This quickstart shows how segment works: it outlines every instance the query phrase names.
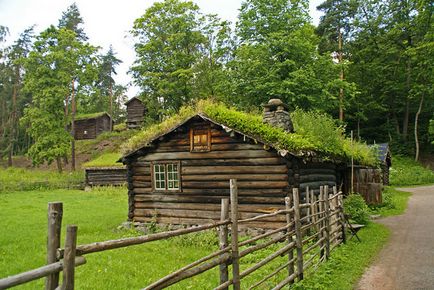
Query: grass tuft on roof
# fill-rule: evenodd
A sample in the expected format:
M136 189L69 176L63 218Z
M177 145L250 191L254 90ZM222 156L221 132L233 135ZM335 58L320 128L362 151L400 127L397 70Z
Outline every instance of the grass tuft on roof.
M100 117L108 113L104 112L98 112L94 113L78 114L75 117L76 122L78 120L80 120L91 119Z
M106 153L99 156L98 157L83 164L83 167L88 168L92 168L111 167L123 167L123 164L117 162L121 156L121 153L111 152L110 153Z
M281 129L262 123L262 116L256 113L247 113L238 111L223 104L212 100L201 100L194 105L182 107L178 113L157 124L150 125L128 140L122 147L122 155L127 155L143 147L148 146L150 141L167 133L190 118L198 114L202 114L219 123L272 146L278 150L286 150L298 156L302 156L313 152L323 159L340 158L348 160L353 156L356 162L366 165L376 165L377 161L375 154L365 143L353 142L344 135L344 128L338 125L334 119L326 114L312 111L308 112L298 109L291 113L295 133L288 133Z

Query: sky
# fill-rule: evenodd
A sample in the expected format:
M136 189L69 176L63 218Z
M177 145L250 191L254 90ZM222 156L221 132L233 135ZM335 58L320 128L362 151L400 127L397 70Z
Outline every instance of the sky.
M9 40L13 42L24 29L36 24L35 32L39 33L50 25L57 25L63 11L75 1L78 7L84 22L84 29L89 38L89 42L93 45L100 46L105 53L111 44L118 56L123 62L117 69L116 81L125 86L132 80L127 73L135 58L135 53L133 47L133 40L128 32L132 27L134 20L144 14L145 10L153 4L156 0L125 0L119 1L109 0L0 0L0 25L7 26L10 32ZM242 0L193 0L200 8L203 13L211 13L216 14L222 19L235 23ZM320 14L315 7L324 0L310 0L310 12L314 25L318 24ZM127 93L129 97L133 97L139 89L132 86Z

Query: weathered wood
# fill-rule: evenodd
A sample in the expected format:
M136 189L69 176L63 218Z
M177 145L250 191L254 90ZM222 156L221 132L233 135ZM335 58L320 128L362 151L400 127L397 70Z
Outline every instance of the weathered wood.
M0 289L5 289L27 283L31 281L46 277L53 274L58 273L64 269L64 264L63 260L58 262L52 263L32 270L11 276L1 279L0 280ZM84 257L76 257L74 262L76 267L83 265L87 262Z
M246 150L238 151L221 151L201 152L203 153L195 152L178 152L150 153L145 156L141 157L141 161L148 161L169 160L192 159L203 159L226 158L243 158L266 157L275 157L276 153L269 152L261 150Z
M319 222L318 225L320 234L319 237L320 239L324 237L325 234L323 230L324 228L324 221L325 217L324 206L324 188L322 185L320 188L320 193L318 197L318 208L319 210L317 220ZM324 258L324 252L322 249L320 253L320 258ZM320 248L324 248L325 247L322 243Z
M77 255L82 255L97 252L125 247L135 245L143 244L149 242L158 240L165 239L172 237L205 230L218 227L221 225L230 223L228 221L224 222L218 222L189 228L166 232L157 233L155 234L136 237L125 238L94 243L76 246ZM64 254L65 249L59 249L57 257L62 258Z
M127 169L123 167L108 167L104 168L85 168L86 181L86 185L91 186L116 185L121 185L127 182Z
M239 254L238 243L238 194L237 181L234 179L230 179L230 190L231 212L231 244L232 250L231 257L232 261L233 289L236 290L240 290Z
M336 175L328 174L306 174L300 176L300 182L304 183L308 182L323 181L330 181L335 182L336 180Z
M57 250L60 246L62 217L63 217L63 204L60 202L55 202L51 203L48 203L48 221L47 244L47 264L58 262L56 254L57 254ZM59 282L59 272L48 275L45 282L45 290L54 290L58 286Z
M325 213L326 217L325 222L325 251L326 259L328 260L330 256L330 231L331 233L330 224L330 217L331 219L330 212L329 189L328 186L324 186L324 190L325 208Z
M298 188L294 188L293 191L294 213L294 218L296 237L296 241L297 261L297 265L298 281L303 280L303 251L301 227L300 217L299 198L299 192Z
M288 186L288 183L285 181L239 181L238 184L239 188L251 188L255 189L270 188L283 188ZM189 181L187 182L183 180L182 183L182 188L204 189L211 188L217 189L220 188L228 188L227 182L220 181L198 182L193 182Z
M211 164L215 166L222 165L231 166L244 165L250 165L248 166L257 165L283 165L285 164L282 158L275 156L276 157L253 158L246 159L236 158L212 159L212 161L206 160L196 160L192 159L188 160L182 160L181 163L182 166L208 166Z
M211 175L184 175L182 178L183 181L226 181L232 178L236 179L239 181L288 181L288 174L221 174L215 175L209 174Z
M219 246L220 250L225 249L228 245L228 229L227 225L222 225L221 227L220 225L219 238ZM221 204L221 216L220 221L224 221L229 219L229 199L222 199ZM228 264L226 263L221 263L219 266L220 280L220 284L224 283L229 280L228 268Z
M76 251L77 233L78 227L74 225L69 225L67 226L65 242L64 259L63 280L61 288L63 290L73 290L74 288L75 260L76 255Z
M199 210L220 211L222 207L218 204L212 204L190 203L170 203L150 202L146 202L136 201L136 208L145 209L176 209L195 210ZM261 204L249 205L239 204L239 212L263 213L267 213L274 212L280 209L284 209L280 206L278 206L271 204Z
M145 288L142 289L147 290L151 290L163 289L169 286L186 279L200 274L217 266L228 261L230 259L230 255L228 254L223 254L223 255L207 263L205 263L201 265L191 269L186 270L179 274L175 276L171 279L166 282L162 283L159 284L152 287L149 286Z
M291 208L291 197L290 195L285 198L285 209L288 211L286 215L286 222L289 227L293 222L292 219L291 214L289 211ZM293 249L292 249L288 251L288 266L287 268L288 272L288 276L290 276L294 274L294 258ZM288 245L293 243L293 236L288 234L287 241ZM291 232L291 228L288 228L287 231L288 233Z
M184 175L203 174L207 175L211 174L277 174L281 173L286 174L287 172L287 167L284 165L277 165L273 166L199 166L191 167L183 166L181 170L182 174ZM213 153L209 152L208 154Z

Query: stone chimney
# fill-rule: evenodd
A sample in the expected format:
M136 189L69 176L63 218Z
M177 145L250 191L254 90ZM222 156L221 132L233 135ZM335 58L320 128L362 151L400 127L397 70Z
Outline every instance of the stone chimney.
M268 103L263 105L263 122L268 124L274 127L278 127L288 132L293 132L293 126L292 121L288 109L290 108L279 99L270 99Z

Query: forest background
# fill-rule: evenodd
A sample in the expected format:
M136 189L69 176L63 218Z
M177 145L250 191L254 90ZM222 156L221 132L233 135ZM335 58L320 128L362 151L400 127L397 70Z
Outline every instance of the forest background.
M323 14L317 27L313 25L308 11L309 1L295 0L245 0L241 5L237 22L233 24L214 15L204 14L193 1L165 0L153 4L134 22L130 32L135 41L136 59L129 72L135 85L139 87L138 97L143 100L148 110L145 123L157 122L169 115L178 111L181 106L210 97L240 109L256 111L271 98L280 98L291 107L328 113L337 119L337 124L345 127L347 133L353 131L356 138L371 143L390 142L395 154L411 155L418 160L420 152L429 153L433 150L434 128L433 112L434 106L434 28L433 19L434 3L426 0L378 0L327 0L317 7ZM113 48L104 52L90 42L83 28L83 21L77 5L73 4L63 12L56 26L51 26L36 35L31 26L9 45L0 49L0 156L13 165L13 155L29 154L35 164L50 163L66 156L75 148L70 125L77 115L108 111L119 124L125 120L126 87L115 82L116 67L122 62ZM0 43L9 39L8 28L0 24Z

